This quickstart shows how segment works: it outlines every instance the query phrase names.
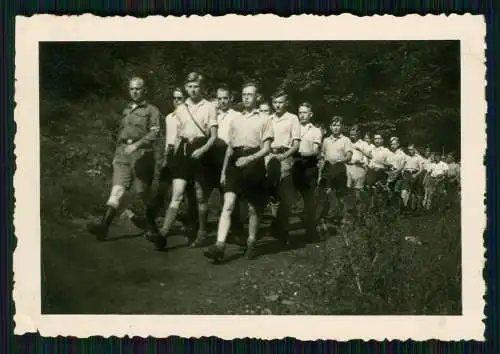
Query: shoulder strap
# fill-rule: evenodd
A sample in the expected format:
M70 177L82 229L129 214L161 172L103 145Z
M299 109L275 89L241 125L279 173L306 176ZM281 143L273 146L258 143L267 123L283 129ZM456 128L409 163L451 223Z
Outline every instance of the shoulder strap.
M191 119L195 125L202 133L205 137L209 137L208 136L206 133L196 121L190 110L188 106L184 103L184 105Z

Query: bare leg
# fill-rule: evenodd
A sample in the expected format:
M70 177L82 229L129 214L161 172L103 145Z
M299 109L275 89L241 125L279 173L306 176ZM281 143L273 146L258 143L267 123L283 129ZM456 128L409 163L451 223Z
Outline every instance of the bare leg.
M184 193L187 183L185 180L179 179L174 179L173 182L172 194L172 198L169 206L166 211L165 216L162 227L160 231L161 235L166 236L169 232L172 226L176 219L178 213L179 207L182 201Z
M221 246L225 244L229 230L231 226L232 216L237 200L236 194L231 192L226 192L224 195L224 202L218 225L217 240L217 244Z

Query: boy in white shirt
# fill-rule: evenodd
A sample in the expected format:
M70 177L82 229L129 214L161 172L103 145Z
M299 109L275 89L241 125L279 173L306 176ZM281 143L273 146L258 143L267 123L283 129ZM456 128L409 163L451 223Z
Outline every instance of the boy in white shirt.
M337 212L342 214L341 217L345 216L347 212L345 200L348 191L347 184L347 174L346 163L351 160L353 153L353 146L350 139L342 134L343 122L343 118L339 116L334 116L331 121L330 126L331 135L325 138L322 143L321 156L324 161L322 164L320 173L322 177L326 182L326 191L319 191L320 196L327 199L317 203L323 208L319 215L322 217L327 217L331 208L328 198L331 190L335 190L335 194L337 198Z
M288 111L288 95L283 91L278 91L272 96L274 112L271 116L274 138L271 144L271 153L265 157L268 185L273 215L275 219L272 226L272 232L273 236L285 242L289 242L289 222L290 210L294 202L294 196L295 192L291 172L294 161L294 155L298 152L301 138L300 133L301 129L298 116Z
M443 161L441 156L438 152L435 155L435 163L432 163L430 167L428 172L426 194L424 197L424 206L428 211L431 207L432 201L433 198L442 186L442 182L446 179L447 173L449 169L448 165Z
M292 170L292 176L295 188L301 194L303 201L303 211L302 215L306 231L306 239L310 241L314 241L318 239L316 231L316 201L315 194L318 176L318 160L322 139L322 134L320 129L310 122L313 116L312 105L306 101L300 104L298 112L301 126L299 152L298 150Z

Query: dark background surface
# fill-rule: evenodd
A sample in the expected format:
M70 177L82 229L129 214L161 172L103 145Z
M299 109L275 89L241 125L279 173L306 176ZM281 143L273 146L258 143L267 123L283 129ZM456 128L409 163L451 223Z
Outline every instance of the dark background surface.
M499 233L498 222L492 216L497 214L499 194L497 180L494 173L499 167L499 156L493 152L500 150L495 121L497 105L499 101L498 83L500 78L493 58L498 58L499 46L499 20L497 8L493 12L494 1L436 1L425 4L419 1L390 2L386 1L374 2L318 2L311 4L302 1L272 5L266 2L253 3L224 1L207 4L172 3L168 5L149 6L142 2L110 5L109 3L84 1L68 3L40 2L36 4L28 1L7 1L1 3L2 17L1 25L4 36L0 38L2 51L2 92L0 108L2 116L1 143L2 160L7 166L2 172L1 194L2 210L0 222L4 229L1 263L2 303L1 314L4 321L0 321L2 353L38 353L67 352L90 353L132 352L134 347L136 352L195 352L210 348L219 352L291 352L295 351L312 352L328 352L373 353L378 352L429 353L442 352L469 353L498 353L498 318L497 314L498 274L498 243L495 236ZM228 13L254 14L259 13L274 13L284 16L303 13L334 14L349 12L357 15L390 14L398 15L417 14L465 13L484 14L487 20L488 68L488 153L485 159L488 165L488 229L485 235L485 242L488 247L488 260L484 275L488 281L487 332L488 343L468 342L446 343L435 341L421 343L409 342L368 342L354 341L347 343L339 343L332 341L302 342L292 339L269 341L259 341L248 339L231 342L215 339L191 339L173 338L169 339L113 338L106 339L97 337L88 339L64 338L50 339L34 334L12 336L13 325L12 315L15 310L11 299L12 279L12 251L15 246L12 224L13 193L12 176L14 170L13 139L15 128L13 121L14 27L15 14L31 15L37 13L70 14L81 14L87 12L92 12L99 15L122 15L145 16L149 14L205 14L222 15Z

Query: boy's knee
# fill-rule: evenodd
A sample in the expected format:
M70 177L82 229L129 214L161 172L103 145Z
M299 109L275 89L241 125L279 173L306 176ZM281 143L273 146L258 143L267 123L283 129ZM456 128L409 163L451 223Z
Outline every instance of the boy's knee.
M124 186L118 185L116 185L112 187L112 189L109 198L107 202L107 205L112 207L117 209L123 196L126 190Z

